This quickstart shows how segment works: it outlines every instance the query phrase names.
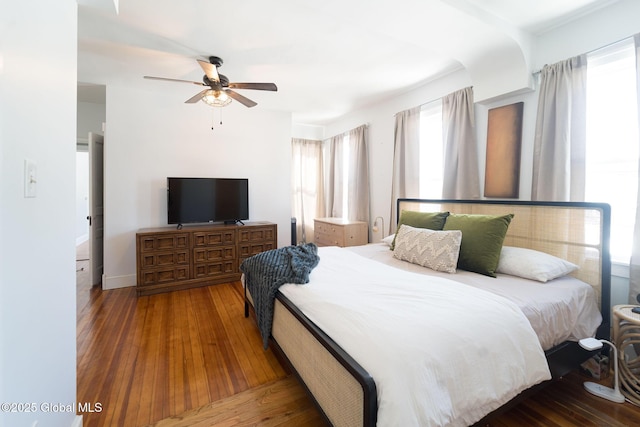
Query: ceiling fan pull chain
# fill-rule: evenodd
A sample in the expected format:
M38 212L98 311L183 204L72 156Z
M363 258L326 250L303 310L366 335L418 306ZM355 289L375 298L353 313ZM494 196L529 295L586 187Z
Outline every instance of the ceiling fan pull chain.
M220 119L219 124L221 125L223 124L222 119L222 108L218 108L213 108L212 117L212 121L211 130L214 130L214 123L216 119L215 118L216 111L219 111Z

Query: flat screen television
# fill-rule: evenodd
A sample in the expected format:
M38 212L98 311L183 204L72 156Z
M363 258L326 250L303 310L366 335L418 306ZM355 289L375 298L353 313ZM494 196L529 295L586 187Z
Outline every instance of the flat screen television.
M167 177L167 199L168 223L180 225L190 223L211 223L215 222L236 223L249 218L248 194L248 179L236 178L201 178Z

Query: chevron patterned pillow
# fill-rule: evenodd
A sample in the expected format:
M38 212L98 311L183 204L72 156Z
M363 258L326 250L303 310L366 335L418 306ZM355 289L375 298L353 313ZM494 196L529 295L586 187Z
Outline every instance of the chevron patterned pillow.
M441 271L449 273L455 273L457 264L462 236L461 230L439 231L423 228L416 228L402 224L396 235L396 241L393 253L395 258L430 268L437 271Z

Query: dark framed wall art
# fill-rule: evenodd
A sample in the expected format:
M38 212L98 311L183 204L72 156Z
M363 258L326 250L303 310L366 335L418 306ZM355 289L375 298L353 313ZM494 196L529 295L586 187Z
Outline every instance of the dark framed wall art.
M488 110L488 119L485 175L484 196L494 198L519 198L519 188L523 111L523 102L520 102Z

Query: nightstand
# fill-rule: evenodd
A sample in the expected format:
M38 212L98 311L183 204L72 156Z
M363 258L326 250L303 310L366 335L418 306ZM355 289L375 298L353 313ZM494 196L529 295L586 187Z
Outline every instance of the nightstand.
M338 246L342 247L364 245L368 243L368 223L361 221L351 221L339 218L316 218L314 221L314 237L315 243L319 246Z

